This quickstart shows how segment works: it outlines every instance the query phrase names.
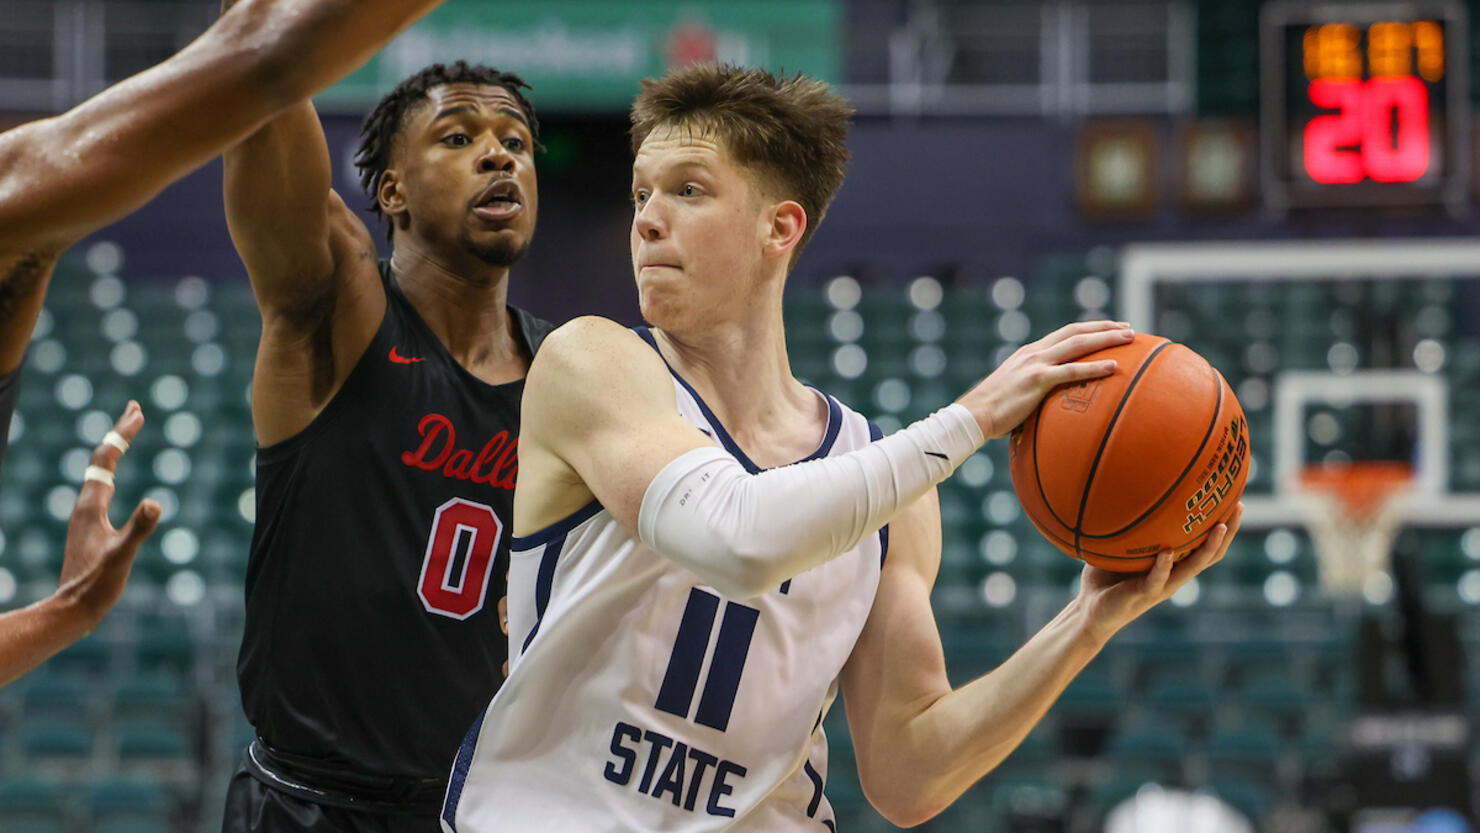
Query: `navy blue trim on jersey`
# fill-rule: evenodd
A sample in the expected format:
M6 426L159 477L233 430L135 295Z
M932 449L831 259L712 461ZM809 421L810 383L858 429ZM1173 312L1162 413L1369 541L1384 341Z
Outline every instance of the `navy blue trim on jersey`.
M511 550L515 552L524 552L535 548L555 538L564 536L601 511L603 507L598 500L594 499L585 506L563 519L548 526L529 536L521 537L516 536L512 537Z
M537 575L535 594L536 621L521 646L521 653L527 649L538 631L551 596L554 574L560 554L567 538L563 535L548 543L542 556Z
M878 531L881 551L880 554L880 564L881 570L887 557L889 542L889 524L885 523ZM871 442L876 442L883 438L883 433L881 428L871 420L867 420Z
M442 818L451 832L456 833L455 815L471 764L477 742L486 713L485 711L479 713L476 719L460 745L451 774L442 812Z
M718 434L716 438L727 451L736 458L747 471L753 475L765 470L753 462L739 446L696 390L677 372L662 354L649 327L638 327L633 330L659 354L672 375L693 398L705 418ZM823 397L828 406L828 421L823 440L815 452L795 462L804 462L825 457L831 449L840 431L842 420L841 406L831 395L812 386L808 386Z
M804 760L804 772L813 785L813 794L809 802L806 813L809 818L814 818L819 808L823 796L824 782L821 776L808 760Z

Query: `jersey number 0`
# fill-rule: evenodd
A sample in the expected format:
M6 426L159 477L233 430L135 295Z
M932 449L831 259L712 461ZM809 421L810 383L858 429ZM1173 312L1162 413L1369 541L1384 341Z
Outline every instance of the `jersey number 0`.
M455 497L441 505L436 511L421 571L418 593L426 611L458 620L465 620L484 607L490 575L504 525L490 506Z

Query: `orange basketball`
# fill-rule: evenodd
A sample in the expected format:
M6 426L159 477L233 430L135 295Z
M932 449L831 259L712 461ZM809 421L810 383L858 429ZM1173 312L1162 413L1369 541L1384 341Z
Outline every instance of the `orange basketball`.
M1028 517L1042 534L1068 555L1108 570L1132 573L1150 568L1158 552L1171 549L1178 560L1200 545L1215 524L1230 517L1244 490L1248 474L1249 429L1241 407L1223 376L1195 351L1156 335L1137 334L1132 343L1094 353L1083 360L1116 358L1119 368L1112 376L1055 389L1010 438L1010 468L1015 491Z

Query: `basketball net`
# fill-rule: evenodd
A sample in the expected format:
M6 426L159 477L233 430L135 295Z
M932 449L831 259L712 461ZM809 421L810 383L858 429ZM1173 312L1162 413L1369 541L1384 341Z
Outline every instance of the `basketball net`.
M1302 470L1298 481L1301 507L1316 550L1321 584L1332 595L1359 595L1368 576L1389 571L1392 542L1404 516L1413 476L1412 465L1394 462L1358 462L1344 465L1309 465Z

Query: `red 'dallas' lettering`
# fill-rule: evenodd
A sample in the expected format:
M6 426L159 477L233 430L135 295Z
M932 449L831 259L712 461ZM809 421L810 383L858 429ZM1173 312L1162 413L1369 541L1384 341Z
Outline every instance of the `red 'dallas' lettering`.
M470 449L457 447L455 427L450 419L441 414L429 413L420 420L417 429L422 439L418 448L401 454L401 460L405 465L427 471L441 470L443 476L508 490L514 490L518 466L517 453L518 437L510 438L508 430L501 430L491 436L476 454Z

